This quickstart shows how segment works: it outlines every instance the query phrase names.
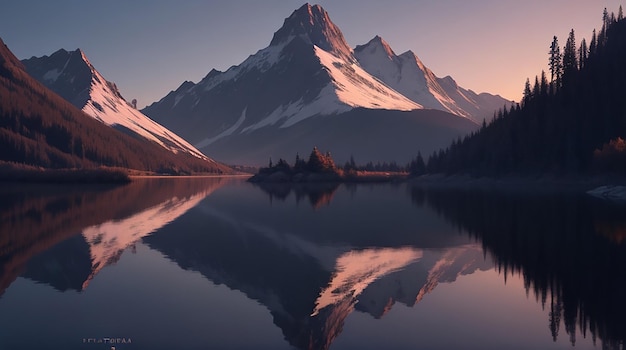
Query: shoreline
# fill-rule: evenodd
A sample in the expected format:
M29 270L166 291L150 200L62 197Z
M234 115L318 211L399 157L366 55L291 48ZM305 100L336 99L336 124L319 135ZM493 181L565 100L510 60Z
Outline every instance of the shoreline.
M249 182L260 183L300 184L313 183L380 183L405 182L410 185L432 189L479 190L500 190L516 192L522 191L561 192L587 192L603 186L626 186L626 177L613 175L573 176L539 175L527 176L513 175L498 177L476 177L468 175L429 174L413 177L406 173L383 172L329 173L306 173L288 174L281 171L265 174L249 174L245 173L231 174L209 174L181 175L149 174L131 169L111 168L79 169L45 169L22 165L0 163L0 183L84 184L123 184L145 179L190 179L213 178L242 178Z
M253 183L295 185L303 184L326 183L348 184L355 183L387 183L402 182L414 187L436 190L481 191L494 191L514 193L585 193L605 187L611 190L617 190L621 187L626 188L626 177L611 175L579 176L564 176L546 175L524 176L505 176L496 178L488 177L476 177L469 175L458 175L430 174L412 177L405 173L389 173L385 172L352 174L322 173L315 173L297 174L302 176L293 176L280 171L268 174L256 174L247 180Z
M125 184L132 181L126 172L118 169L49 169L27 168L11 168L13 169L2 168L0 171L0 182L9 183L30 183L53 184Z
M209 178L224 178L226 177L231 178L242 177L240 178L252 177L252 174L226 174L210 175L207 174L203 175L128 175L131 181L135 180L148 179L186 179Z
M409 174L400 172L358 172L354 173L334 172L299 172L294 174L281 171L267 173L257 173L250 177L249 182L256 183L272 183L293 184L316 183L374 183L403 182L409 180Z
M253 176L250 174L210 174L206 173L194 175L175 175L151 174L131 169L117 168L61 169L54 169L42 168L20 164L14 164L6 162L0 162L0 183L20 183L27 184L31 183L56 185L57 184L126 184L136 180L145 179L178 179L201 178L234 177L248 177Z
M599 176L560 176L549 175L527 176L506 176L498 178L480 177L474 177L467 175L455 175L429 174L411 178L406 181L415 186L433 189L478 190L493 190L517 192L531 191L535 192L575 192L584 193L602 186L626 186L626 178L619 176L611 176L607 175Z

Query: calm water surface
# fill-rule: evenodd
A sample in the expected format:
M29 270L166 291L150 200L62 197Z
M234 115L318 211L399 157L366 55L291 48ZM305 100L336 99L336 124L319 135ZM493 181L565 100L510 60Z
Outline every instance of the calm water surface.
M626 206L579 195L428 191L405 184L356 185L256 186L236 178L143 180L121 187L87 187L1 186L0 192L0 349L224 349L586 349L623 348L626 334Z

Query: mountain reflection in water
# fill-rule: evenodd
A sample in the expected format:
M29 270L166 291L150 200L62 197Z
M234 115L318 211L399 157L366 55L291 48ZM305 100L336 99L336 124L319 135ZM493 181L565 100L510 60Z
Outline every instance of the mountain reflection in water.
M157 254L179 272L156 271L159 282L173 290L145 289L135 302L138 310L153 309L178 321L165 328L139 313L120 314L117 320L136 341L129 349L160 348L203 348L219 337L195 322L212 318L225 321L233 315L212 314L197 306L211 297L193 289L173 293L184 279L197 278L238 292L267 309L284 340L273 348L287 345L302 349L327 349L338 343L351 315L362 314L383 325L398 303L424 313L419 306L434 300L440 285L453 286L457 280L497 269L503 282L522 275L524 289L545 309L544 319L531 321L547 324L537 341L541 345L564 340L581 345L581 336L601 340L603 348L618 347L625 343L626 248L623 239L626 226L624 207L582 196L424 190L404 184L324 185L255 185L218 178L198 180L145 180L121 187L94 187L54 190L30 187L5 191L6 202L0 204L0 286L3 293L18 276L64 291L103 291L106 299L107 287L93 282L107 270L116 275L121 286L147 277L128 275L105 268L115 263L124 265L123 252L139 247L138 262L146 250ZM174 340L165 334L189 334L196 326L204 329L196 335ZM443 346L425 341L403 344L405 348ZM436 311L452 320L458 317L457 310L443 308ZM0 334L0 345L13 344L11 336ZM430 333L455 335L451 329L434 329ZM473 315L464 323L481 323L481 315ZM484 348L482 343L465 343L463 348ZM485 314L506 312L485 306ZM156 261L147 261L141 267L148 270ZM492 289L486 287L480 292L488 296ZM68 317L66 329L76 326ZM454 298L462 298L464 291L457 291ZM76 304L86 297L76 294ZM311 205L300 205L304 197ZM524 328L510 331L524 334Z
M4 189L3 194L4 201L0 213L0 295L20 275L52 286L61 291L72 289L82 291L91 279L105 266L115 262L123 251L144 236L151 233L180 216L217 188L223 184L221 177L182 182L168 179L152 179L138 180L123 186L65 186L21 185Z
M379 318L397 301L412 306L440 282L454 281L456 276L491 267L479 246L470 238L461 236L444 222L431 216L428 212L410 205L403 187L370 187L350 188L328 206L318 206L314 198L329 198L337 191L338 185L300 186L280 185L259 187L271 201L255 196L244 201L203 201L182 221L177 221L143 240L151 247L163 253L182 268L199 272L213 282L240 291L268 308L276 325L280 327L287 341L293 346L304 349L327 349L341 332L346 319L355 309ZM353 196L360 194L371 200L354 205ZM311 208L297 206L303 196L310 198ZM211 228L209 234L198 227ZM385 213L393 213L391 218L384 218Z

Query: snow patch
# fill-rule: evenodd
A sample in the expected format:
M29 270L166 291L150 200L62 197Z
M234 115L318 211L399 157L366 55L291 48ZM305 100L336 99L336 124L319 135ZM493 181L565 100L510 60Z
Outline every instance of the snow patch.
M595 197L606 199L619 200L626 200L626 186L617 186L609 185L607 186L601 186L591 190L587 192L589 194Z
M331 84L323 88L318 96L310 104L305 104L302 99L290 104L281 106L276 109L261 121L246 127L240 133L245 133L259 129L263 127L274 125L281 121L285 120L280 126L280 128L286 128L311 117L318 115L329 115L336 114L348 111L352 109L352 107L338 100L334 86Z
M410 248L384 248L380 249L367 249L359 251L350 251L337 258L335 272L328 286L322 290L315 303L317 305L310 316L315 316L324 308L348 301L355 304L357 298L370 284L384 276L396 271L400 270L413 263L421 259L423 255L423 251Z
M58 68L53 69L49 71L44 74L43 79L50 82L56 82L56 81L59 77L65 70L70 62L71 56L66 61L62 69L59 70Z
M240 133L247 133L268 126L274 125L282 121L280 128L286 128L314 116L321 115L331 115L346 112L354 108L359 107L374 109L407 110L421 109L422 106L410 100L404 96L388 87L365 71L355 63L348 63L314 45L315 52L321 64L328 72L331 78L331 83L322 89L319 94L313 101L306 103L301 99L286 105L281 105L260 121L243 129Z
M228 136L232 134L242 125L246 118L247 106L242 112L242 113L238 120L229 128L225 130L216 136L211 138L207 138L201 141L194 146L197 148L203 148L207 146L224 137Z
M43 77L44 80L52 82L55 82L61 74L62 72L56 68L45 73Z
M223 82L235 79L241 74L246 72L251 69L255 68L262 72L269 70L273 65L280 61L281 54L285 44L272 46L262 49L251 55L243 62L237 66L233 66L221 74L213 76L200 82L198 85L203 86L204 91L208 91Z
M321 63L328 71L336 88L338 98L342 102L352 107L361 107L373 109L407 110L422 109L421 105L409 99L398 92L390 88L379 80L368 73L355 63L348 63L341 59L315 46L315 52Z
M185 94L181 93L182 94L178 94L175 98L175 101L172 107L172 108L176 107L176 106L185 96Z
M84 229L82 233L90 247L92 267L91 273L83 285L84 290L99 271L116 260L120 253L142 238L154 232L184 214L190 209L196 206L200 201L208 196L213 191L207 190L185 198L174 197L160 204L126 218L119 220L110 221Z
M397 56L382 38L377 37L365 45L357 47L355 54L360 65L367 71L389 86L413 101L420 104L425 108L440 109L467 118L471 118L471 113L462 108L455 98L461 99L465 105L471 105L473 109L477 109L476 103L470 100L461 92L456 84L449 83L444 79L437 78L411 50Z
M185 140L130 106L124 99L119 96L117 91L112 91L111 87L101 75L91 65L93 77L90 92L90 99L82 110L89 115L110 126L115 125L123 126L144 137L149 140L153 141L174 153L181 151L185 152L202 159L211 160Z

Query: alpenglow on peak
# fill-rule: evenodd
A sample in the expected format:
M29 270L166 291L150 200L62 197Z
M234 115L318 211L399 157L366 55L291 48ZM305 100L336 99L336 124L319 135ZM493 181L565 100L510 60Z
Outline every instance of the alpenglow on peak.
M377 50L382 50L391 61L397 56L390 46L383 38L377 35L366 44L362 45L357 45L354 51L357 52L365 50L369 50L373 53Z
M281 28L275 32L270 45L275 46L289 41L296 37L300 37L307 42L348 61L354 61L352 54L352 50L346 41L341 31L331 20L327 12L319 5L311 5L307 3L293 12L284 22Z

